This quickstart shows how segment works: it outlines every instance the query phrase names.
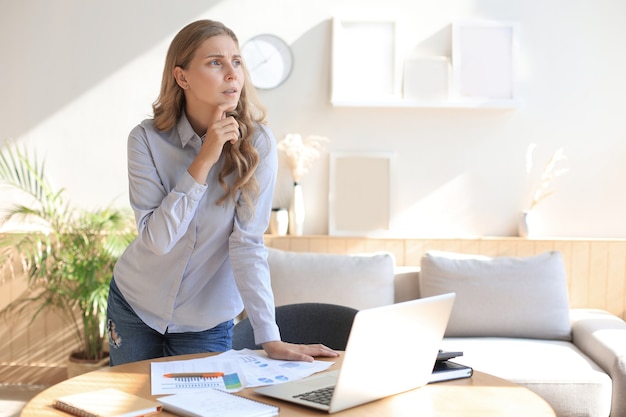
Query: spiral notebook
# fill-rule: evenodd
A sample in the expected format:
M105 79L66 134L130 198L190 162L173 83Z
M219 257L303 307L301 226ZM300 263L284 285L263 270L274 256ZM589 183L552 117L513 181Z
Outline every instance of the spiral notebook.
M270 417L278 415L279 411L279 407L269 404L215 389L198 392L187 392L161 397L156 399L163 404L165 410L184 416L193 417Z
M113 388L108 388L99 390L67 395L58 398L52 403L53 407L76 416L83 417L133 417L146 416L160 412L162 408L161 404L155 401L150 400Z

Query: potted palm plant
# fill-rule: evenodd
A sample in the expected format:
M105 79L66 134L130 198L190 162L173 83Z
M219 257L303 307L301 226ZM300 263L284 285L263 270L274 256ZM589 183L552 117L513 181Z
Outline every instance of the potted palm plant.
M70 360L94 362L104 364L108 363L108 351L106 341L106 310L109 285L114 265L119 255L135 236L131 213L116 209L83 210L75 207L64 198L63 189L56 189L45 175L45 162L38 160L36 154L16 145L9 145L0 151L0 183L28 196L31 202L27 204L15 204L8 208L1 219L3 225L19 221L20 225L28 224L31 230L35 224L37 231L3 233L0 237L0 257L6 257L11 252L17 253L21 260L28 278L28 290L3 309L2 313L26 311L26 306L34 306L32 319L46 309L56 309L71 325L81 348L71 353Z

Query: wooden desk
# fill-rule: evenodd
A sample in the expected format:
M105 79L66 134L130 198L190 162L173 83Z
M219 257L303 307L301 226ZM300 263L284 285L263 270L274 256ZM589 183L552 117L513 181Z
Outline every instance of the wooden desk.
M496 416L517 417L555 417L554 413L550 406L539 396L526 388L496 377L475 371L473 378L431 384L414 390L370 403L334 414L338 416L379 417L389 416L398 417L414 417L417 410L422 417ZM51 405L54 399L63 395L112 387L147 398L157 398L151 395L150 372L150 363L155 361L179 360L203 357L208 354L198 354L156 359L127 364L95 371L66 380L43 391L26 404L21 417L69 416L63 412L53 409ZM326 413L276 400L256 394L249 388L238 394L280 406L280 415L287 417L328 415ZM337 369L342 362L339 356L330 369ZM160 416L173 416L170 413L163 411Z

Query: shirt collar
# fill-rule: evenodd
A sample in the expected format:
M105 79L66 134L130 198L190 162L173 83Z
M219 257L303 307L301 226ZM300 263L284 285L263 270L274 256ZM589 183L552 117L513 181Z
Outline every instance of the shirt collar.
M184 109L177 124L177 129L181 142L182 147L185 148L190 141L196 140L202 143L202 139L196 134L191 126L189 122Z

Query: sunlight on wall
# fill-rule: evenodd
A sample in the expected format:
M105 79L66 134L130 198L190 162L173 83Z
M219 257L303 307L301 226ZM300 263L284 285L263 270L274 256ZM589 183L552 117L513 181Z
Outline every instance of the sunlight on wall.
M464 221L467 217L472 199L471 190L472 190L470 176L466 173L452 179L427 195L422 197L412 206L395 216L392 221L393 236L425 236L462 237L475 236L481 234L473 222Z
M157 96L161 78L163 57L167 46L165 41L128 63L65 106L61 108L17 139L36 149L39 157L46 159L46 171L56 186L65 187L69 198L78 205L89 207L113 205L127 206L126 140L131 129L142 120L150 116L152 103Z
M321 135L330 138L329 151L397 152L400 157L395 207L402 211L393 222L394 229L405 233L504 236L514 235L521 204L524 173L516 168L527 142L536 141L544 150L565 146L572 170L559 184L559 194L540 207L548 236L624 236L626 223L620 221L626 202L619 192L624 174L623 164L626 129L620 104L625 91L625 57L614 52L621 50L624 28L619 17L624 15L624 2L611 0L602 9L560 0L547 5L537 0L502 2L445 0L435 6L407 0L391 0L384 4L374 0L323 0L309 4L287 0L189 0L183 9L176 2L125 1L114 0L126 13L75 0L52 6L42 0L30 3L13 3L7 15L0 16L0 46L8 62L20 63L1 68L7 98L0 105L7 120L0 125L0 142L9 137L34 144L48 160L48 170L56 183L67 187L68 198L84 206L127 205L126 138L132 128L151 113L151 105L158 95L162 67L169 40L184 24L200 18L218 19L234 29L242 43L258 33L273 33L285 39L292 47L296 63L291 77L279 88L260 92L268 111L270 126L278 140L290 132ZM382 10L402 16L398 53L443 56L450 53L450 21L459 16L520 22L520 70L523 106L506 112L486 109L364 108L334 107L330 104L332 28L332 15L369 13ZM303 183L307 208L306 234L325 234L328 230L328 165L321 162ZM278 205L288 204L290 181L279 178ZM452 152L455 164L440 165ZM115 19L117 29L105 31ZM559 22L544 17L559 14Z
M152 105L159 92L164 61L169 43L181 26L152 47L107 76L67 104L55 110L46 118L18 137L11 139L35 148L40 157L45 157L47 173L56 185L65 187L67 195L75 204L89 208L109 205L128 206L126 155L126 142L130 130L144 119L152 116ZM232 3L219 2L190 20L205 19L220 20L235 30L241 43L260 32L265 32L274 25L266 20L260 22L257 16L265 10L265 6L252 1L248 6L249 13L238 15L235 19L232 13ZM268 17L282 28L277 32L290 43L309 27L293 19L285 21L282 16ZM306 20L315 24L327 17L326 8L320 8L319 13L307 13ZM1 201L16 201L13 195L1 194L7 197Z

